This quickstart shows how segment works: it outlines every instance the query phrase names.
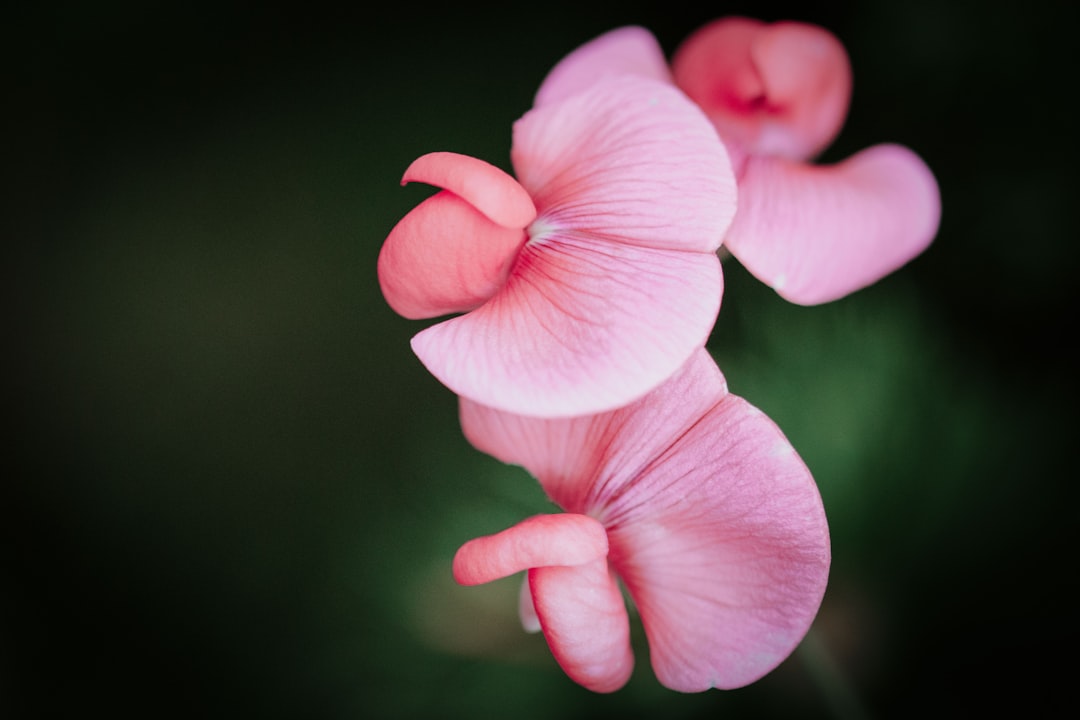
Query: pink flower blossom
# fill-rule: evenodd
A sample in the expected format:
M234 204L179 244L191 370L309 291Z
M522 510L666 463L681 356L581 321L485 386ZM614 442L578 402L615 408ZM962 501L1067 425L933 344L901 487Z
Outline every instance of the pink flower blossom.
M674 52L670 68L654 36L642 27L624 27L606 33L572 52L551 70L537 94L537 103L552 101L606 77L630 74L674 83L705 111L723 139L732 158L738 182L738 210L723 245L749 271L791 302L809 305L832 301L875 282L919 255L935 237L941 219L938 183L924 162L908 148L890 143L875 145L832 165L810 163L838 135L850 105L852 75L848 57L841 43L822 27L796 22L766 23L748 18L728 17L711 22L690 35Z
M557 662L574 681L596 692L616 691L629 680L633 666L628 613L618 582L624 585L639 615L648 641L652 666L662 685L684 692L735 688L754 682L781 663L804 637L822 601L830 563L829 535L821 500L811 474L776 425L759 410L728 391L723 376L706 350L700 348L668 382L626 407L607 413L568 419L527 418L460 400L462 428L473 446L501 460L527 469L565 513L534 516L504 531L465 543L454 557L454 577L464 586L483 583L528 570L520 611L526 629L541 629Z
M734 214L735 180L725 149L704 113L672 85L629 75L600 82L530 111L514 124L511 158L517 179L484 161L452 153L435 153L418 158L407 170L402 182L420 181L442 188L403 218L387 237L378 260L378 276L387 303L405 318L421 319L457 314L416 334L411 346L427 368L456 394L505 411L548 418L607 411L639 398L674 373L708 337L719 309L723 278L716 252Z

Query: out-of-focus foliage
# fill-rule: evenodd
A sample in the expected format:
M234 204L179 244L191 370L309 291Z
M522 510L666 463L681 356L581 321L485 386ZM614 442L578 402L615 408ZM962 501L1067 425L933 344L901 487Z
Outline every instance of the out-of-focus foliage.
M1070 45L1054 40L1076 21L1050 8L855 0L837 3L735 3L694 10L669 4L563 5L496 10L390 4L370 10L302 6L289 10L195 3L163 8L116 2L17 9L3 28L7 258L9 463L0 497L4 512L0 604L0 715L13 718L96 712L135 717L591 717L941 717L1011 704L1033 712L1058 695L1068 674L1055 653L1077 641L1075 474L1067 460L1075 398L1067 277L1077 259L1072 227L1072 121L1054 102ZM851 118L825 161L879 141L904 142L928 161L942 185L944 214L939 238L926 254L878 285L825 307L791 307L729 261L724 305L710 345L734 390L762 408L783 428L819 480L833 532L834 572L818 621L802 648L773 674L745 690L682 696L659 687L647 666L647 648L637 627L638 670L627 688L609 697L584 692L556 669L541 636L521 633L516 618L517 578L474 589L453 585L449 562L460 543L550 507L528 475L475 452L460 436L453 397L424 371L407 346L418 325L387 309L375 282L375 257L388 230L428 189L396 184L411 159L433 150L462 151L507 167L511 129L549 66L578 44L622 23L649 26L669 51L691 30L720 13L813 21L837 33L851 53L856 83Z

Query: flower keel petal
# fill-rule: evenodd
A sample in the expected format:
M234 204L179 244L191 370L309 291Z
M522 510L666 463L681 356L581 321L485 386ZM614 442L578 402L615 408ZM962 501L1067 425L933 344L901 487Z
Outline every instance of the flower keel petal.
M450 191L461 197L496 224L509 228L524 229L536 216L536 210L529 195L514 178L500 169L478 158L449 152L433 152L420 157L407 168L402 180L402 184L415 181L422 182Z
M542 566L577 565L605 557L608 551L606 532L599 522L585 515L563 513L531 517L502 532L474 539L466 543L457 551L453 563L453 573L456 581L463 585L475 585L493 581L527 569Z
M629 620L623 598L605 559L599 559L582 565L571 567L542 567L529 570L529 580L536 612L546 639L556 661L572 680L593 691L605 694L619 689L630 679L634 662L629 635Z
M518 251L526 240L524 231L501 226L493 222L460 197L448 191L442 191L427 199L405 216L390 232L380 252L377 267L379 281L385 300L398 314L410 319L420 319L472 310L493 296L505 282Z

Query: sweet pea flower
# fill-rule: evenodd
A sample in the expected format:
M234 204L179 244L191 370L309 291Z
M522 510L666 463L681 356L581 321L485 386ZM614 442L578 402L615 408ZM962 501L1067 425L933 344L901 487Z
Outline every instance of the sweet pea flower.
M455 579L464 586L483 583L528 570L519 613L527 630L542 630L555 659L571 679L595 692L614 692L627 682L634 666L628 615L620 580L641 617L655 674L663 685L682 692L737 688L756 681L783 661L804 637L821 604L830 565L829 534L821 499L811 474L777 426L759 410L727 391L726 381L706 349L699 349L670 380L634 403L611 412L575 418L547 419L518 416L461 399L460 412L464 434L475 447L505 462L525 467L564 513L534 516L504 531L464 543L452 563Z
M674 52L670 67L654 35L635 25L611 30L567 55L546 77L537 95L538 102L552 100L608 77L628 74L674 83L703 109L725 142L737 175L739 208L724 240L724 248L755 276L791 302L810 306L838 299L879 280L919 255L933 240L940 222L940 196L937 182L925 163L910 149L890 142L869 147L835 164L823 165L811 161L836 138L848 112L853 78L847 54L838 39L820 26L788 21L769 24L750 18L729 17L710 22L687 37Z
M415 353L432 374L458 395L501 410L541 417L559 417L607 411L639 398L671 376L709 336L718 312L723 286L717 248L735 213L735 180L725 148L703 112L674 86L635 75L607 79L528 112L513 125L511 160L517 178L479 159L448 152L425 154L408 167L402 183L420 181L442 189L402 218L389 234L378 257L378 277L386 301L398 313L413 320L455 315L421 331L411 341Z

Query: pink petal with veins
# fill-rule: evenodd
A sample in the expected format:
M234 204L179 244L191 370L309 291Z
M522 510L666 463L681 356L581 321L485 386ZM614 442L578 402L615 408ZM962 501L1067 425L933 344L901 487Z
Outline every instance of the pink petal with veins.
M466 543L457 551L453 563L453 573L456 581L463 585L475 585L489 582L538 566L577 565L604 558L609 550L604 527L594 519L584 515L565 513L533 516L499 533L474 539Z
M790 21L768 24L749 18L726 17L705 25L686 38L673 55L671 68L677 85L702 107L726 141L731 141L752 154L776 155L793 159L810 159L832 142L842 127L850 102L852 79L849 57L838 39L822 27Z
M520 414L550 417L564 417L612 409L630 402L666 380L695 348L705 343L717 315L723 286L719 260L715 254L664 251L628 245L604 244L568 233L542 245L527 244L509 280L497 295L476 310L425 329L412 338L412 348L430 372L454 392L484 404Z
M569 677L586 688L599 693L613 692L625 685L632 673L634 662L629 633L629 621L624 600L605 560L599 559L586 564L570 567L537 567L529 571L529 580L536 612L548 644L557 662Z
M556 64L543 80L535 98L534 105L538 106L560 100L588 88L604 78L617 75L634 75L671 84L672 77L663 51L656 39L647 29L636 26L627 26L610 31L577 48Z
M868 148L833 166L815 166L790 162L777 158L749 158L740 185L741 206L724 244L751 273L774 288L781 296L795 303L810 305L832 301L873 283L904 265L927 247L937 232L941 213L939 189L933 174L915 153L899 145L885 144Z
M593 413L621 406L641 396L670 376L709 336L719 308L723 282L716 249L734 214L735 184L725 151L703 114L673 87L635 77L612 78L564 101L534 109L515 125L513 159L519 177L541 212L503 287L485 304L467 314L426 329L413 338L413 349L431 373L456 393L494 407L521 414L554 417Z
M448 191L442 191L424 201L404 217L391 231L381 249L377 266L378 277L384 297L392 309L407 319L420 319L472 310L494 296L506 281L514 259L527 238L522 228L508 228L495 223L462 198Z
M529 232L535 245L559 230L571 230L600 244L630 244L658 248L714 253L735 212L736 184L726 151L703 112L671 85L631 76L613 77L563 101L533 109L514 124L512 158L517 177L533 199L541 216Z
M786 659L806 634L821 604L830 565L829 534L821 500L811 474L772 420L740 398L729 394L650 466L647 473L610 504L604 518L609 534L611 564L623 579L639 611L648 640L653 668L662 685L685 692L742 687L759 679Z

